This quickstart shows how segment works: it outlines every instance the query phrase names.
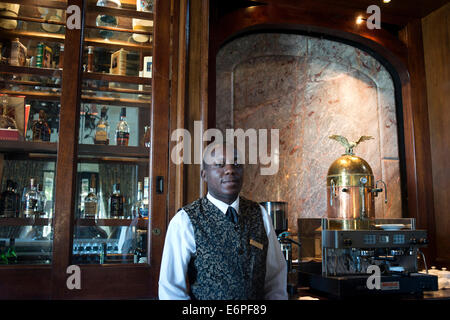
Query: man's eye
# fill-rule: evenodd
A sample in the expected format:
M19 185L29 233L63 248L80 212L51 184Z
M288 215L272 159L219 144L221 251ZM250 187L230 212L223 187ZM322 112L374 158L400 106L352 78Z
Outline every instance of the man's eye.
M217 163L213 165L217 168L221 168L224 167L225 164L223 163Z

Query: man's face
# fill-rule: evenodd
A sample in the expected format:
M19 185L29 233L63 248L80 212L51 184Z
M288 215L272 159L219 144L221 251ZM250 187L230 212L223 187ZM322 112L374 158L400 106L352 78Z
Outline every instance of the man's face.
M217 146L211 153L211 155L206 155L208 164L205 165L201 173L202 177L208 186L208 192L216 198L226 203L230 204L236 199L240 192L243 181L243 165L238 163L237 154L236 150L227 152L227 148L224 146Z

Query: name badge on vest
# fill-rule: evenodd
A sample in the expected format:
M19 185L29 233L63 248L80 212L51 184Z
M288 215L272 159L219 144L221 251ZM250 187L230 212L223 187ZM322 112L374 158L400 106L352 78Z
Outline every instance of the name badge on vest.
M252 245L257 248L261 250L263 249L263 244L260 243L252 239L250 239L250 245Z

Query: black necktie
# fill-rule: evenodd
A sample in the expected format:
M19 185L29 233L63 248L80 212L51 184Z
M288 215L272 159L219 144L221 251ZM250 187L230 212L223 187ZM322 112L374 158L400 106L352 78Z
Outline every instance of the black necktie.
M238 221L238 216L237 212L233 207L229 206L226 213L227 218L233 223L236 224Z

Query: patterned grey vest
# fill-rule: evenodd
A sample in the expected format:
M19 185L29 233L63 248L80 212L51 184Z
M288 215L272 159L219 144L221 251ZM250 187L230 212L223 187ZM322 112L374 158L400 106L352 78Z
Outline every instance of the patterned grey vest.
M264 298L264 289L268 241L259 204L241 197L239 203L239 222L235 225L227 219L226 215L222 212L205 197L197 200L183 208L188 215L193 226L196 248L196 252L189 263L188 270L190 289L190 295L192 299L207 300L260 300Z

